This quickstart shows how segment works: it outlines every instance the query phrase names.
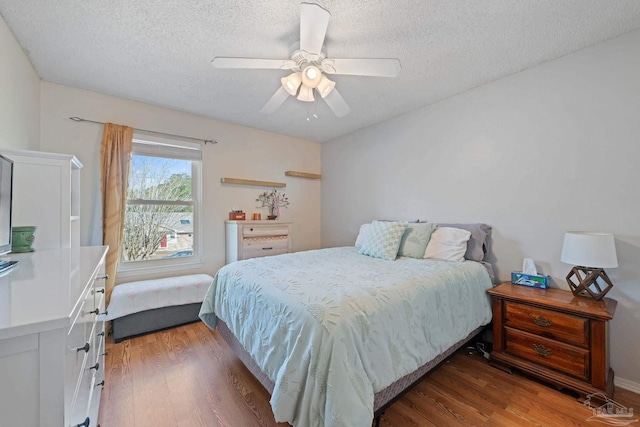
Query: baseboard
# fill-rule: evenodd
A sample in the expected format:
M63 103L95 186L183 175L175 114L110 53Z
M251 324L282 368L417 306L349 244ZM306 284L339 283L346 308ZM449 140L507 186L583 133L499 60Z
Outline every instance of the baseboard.
M640 394L640 383L628 380L623 378L617 377L614 379L614 383L617 387Z

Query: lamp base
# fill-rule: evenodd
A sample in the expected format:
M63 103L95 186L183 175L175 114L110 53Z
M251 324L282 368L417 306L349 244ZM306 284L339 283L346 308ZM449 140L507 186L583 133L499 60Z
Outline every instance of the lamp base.
M592 297L597 300L601 300L609 291L613 286L613 285L603 268L594 268L579 266L574 266L567 276L566 279L574 296Z

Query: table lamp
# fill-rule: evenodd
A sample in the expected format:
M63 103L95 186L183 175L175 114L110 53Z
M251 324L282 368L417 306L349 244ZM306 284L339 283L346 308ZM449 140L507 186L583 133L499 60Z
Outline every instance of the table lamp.
M597 300L601 300L613 286L603 268L614 268L618 266L617 257L613 235L608 233L572 231L565 233L561 257L562 262L574 265L566 279L574 295L592 297Z

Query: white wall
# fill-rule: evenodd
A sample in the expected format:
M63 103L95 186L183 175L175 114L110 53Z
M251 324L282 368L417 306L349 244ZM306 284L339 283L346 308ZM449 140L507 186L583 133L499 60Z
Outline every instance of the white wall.
M0 148L27 149L38 149L40 140L40 105L40 80L33 66L1 16L0 17Z
M42 81L41 114L42 151L73 154L84 164L81 177L81 244L86 245L90 243L92 221L95 211L95 199L98 195L100 145L103 126L89 123L78 123L68 119L73 116L99 121L107 121L137 128L217 140L219 144L203 146L203 253L205 265L201 271L212 274L224 263L224 222L233 206L242 209L249 214L261 211L255 207L258 194L268 188L220 184L220 178L229 177L281 182L288 184L283 190L290 199L290 208L281 210L282 220L293 220L292 240L294 251L320 247L320 181L285 177L285 170L320 172L320 144L157 107ZM130 281L136 278L128 277L123 281Z
M430 106L367 128L325 144L322 148L322 245L329 246L353 244L360 223L378 218L418 219L439 222L484 222L493 225L493 260L501 279L508 280L510 272L521 268L523 257L533 257L542 273L551 275L557 287L568 289L564 279L571 266L559 262L564 230L589 230L615 233L620 267L607 270L615 286L609 295L618 300L618 308L612 323L612 365L618 377L640 385L640 204L640 32L633 32L486 85Z

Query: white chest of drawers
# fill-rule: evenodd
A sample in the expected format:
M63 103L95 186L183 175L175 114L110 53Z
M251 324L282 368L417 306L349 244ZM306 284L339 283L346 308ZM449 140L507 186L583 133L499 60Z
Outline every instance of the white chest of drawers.
M104 322L100 321L98 314L104 312L104 261L107 249L101 246L54 249L7 256L20 262L16 268L0 277L0 427L17 425L29 427L92 426L96 426L104 368Z
M291 252L291 222L266 220L268 221L241 221L225 220L226 234L226 263L252 258L281 254Z

